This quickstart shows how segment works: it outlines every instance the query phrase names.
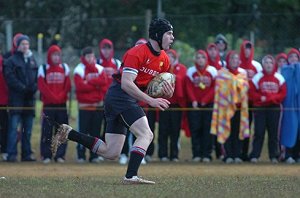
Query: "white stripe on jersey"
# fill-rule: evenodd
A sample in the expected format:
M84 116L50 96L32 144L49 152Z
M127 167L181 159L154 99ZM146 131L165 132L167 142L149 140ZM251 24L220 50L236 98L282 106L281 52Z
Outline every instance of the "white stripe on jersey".
M279 84L280 86L285 83L285 79L284 78L280 73L276 72L274 75L276 79L277 78L279 80Z
M127 73L131 73L137 75L138 74L138 70L137 70L133 68L128 67L124 67L123 70L123 72Z
M259 85L258 84L261 78L264 76L262 72L259 72L253 76L252 81L256 88L257 89L259 89Z
M215 79L215 76L216 78L218 72L216 68L212 66L208 66L206 69L206 71L210 73L213 79ZM187 76L189 77L192 82L193 79L193 75L196 71L197 73L197 70L195 66L191 66L193 67L188 68L187 72Z

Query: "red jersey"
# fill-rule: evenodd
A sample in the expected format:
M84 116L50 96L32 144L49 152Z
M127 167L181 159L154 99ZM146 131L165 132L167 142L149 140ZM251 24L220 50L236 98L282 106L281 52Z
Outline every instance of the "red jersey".
M8 89L4 78L3 69L3 60L1 54L0 57L0 105L7 105L8 103Z
M195 67L197 66L193 66L188 69L187 73L186 86L188 98L189 102L197 101L197 102L201 104L201 103L208 104L213 103L214 99L215 77L216 79L217 74L217 70L215 67L211 66L206 66L202 69L199 69Z
M49 64L45 65L41 65L39 68L38 73L38 87L41 93L42 99L44 105L51 104L62 104L66 102L68 97L68 92L70 91L71 87L71 83L69 75L70 70L67 64L60 64L57 66L51 66Z
M280 74L276 72L274 74L268 75L263 72L259 72L253 77L251 82L250 83L250 89L249 94L253 102L254 107L255 106L266 106L274 104L280 104L284 99L286 95L286 85L284 77ZM266 97L266 101L262 102L261 99L262 95Z
M121 77L123 72L126 72L136 74L137 76L135 80L135 84L142 90L146 89L148 84L154 77L160 73L167 72L169 69L169 59L165 51L161 50L160 53L156 52L149 43L145 44L141 44L130 49L124 54L122 66L118 74L113 75L115 79L119 82L121 82Z

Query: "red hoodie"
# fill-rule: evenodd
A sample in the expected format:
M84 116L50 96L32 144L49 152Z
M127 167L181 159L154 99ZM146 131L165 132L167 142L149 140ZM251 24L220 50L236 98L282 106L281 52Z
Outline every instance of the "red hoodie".
M215 45L217 44L211 43L210 43L207 48L206 51L208 59L208 65L213 66L218 70L220 70L222 67L220 63L220 54L217 46ZM217 51L217 55L214 61L211 58L208 53L208 49L210 49L211 48L215 48Z
M1 53L0 56L0 105L7 105L8 103L8 89L4 78L3 71L3 59Z
M88 105L95 106L102 102L104 98L104 92L105 94L108 88L108 78L105 72L103 67L95 63L91 64L88 63L83 56L79 59L81 59L81 63L79 63L76 67L74 71L74 79L76 90L76 96L79 103L82 103L82 105Z
M182 107L186 106L185 105L185 98L184 83L186 75L187 70L185 66L184 65L179 63L179 59L178 55L176 51L172 49L170 49L165 52L167 53L172 53L173 55L176 59L173 65L170 65L170 67L169 72L174 74L176 77L174 94L173 95L169 100L171 104L178 104Z
M287 91L285 80L282 75L276 72L278 70L277 69L274 65L274 69L271 74L267 74L263 69L263 71L256 74L252 79L249 84L250 84L250 88L249 93L253 101L253 105L256 106L269 106L275 104L280 104L284 99L286 95L286 91ZM274 58L270 55L266 55L269 57L273 59L273 63L276 63L275 62ZM266 96L266 101L262 101L262 96Z
M246 40L241 44L240 49L240 56L241 62L240 67L246 70L247 72L248 79L251 80L254 75L259 72L262 71L262 67L261 64L256 61L253 60L254 56L254 47L252 43L250 41ZM245 50L247 44L251 45L251 53L249 57L247 58L246 59Z
M195 66L190 67L187 71L186 84L186 89L188 98L188 102L191 102L196 101L201 104L201 103L208 104L213 103L214 99L214 94L215 80L217 73L217 69L214 67L207 64L204 68L200 68L200 66L195 63ZM199 49L197 53L204 55L207 60L207 55L205 51Z
M62 53L60 47L56 45L52 45L48 50L47 57L47 63L46 65L42 65L39 67L38 74L38 87L41 93L42 99L44 105L55 104L65 104L68 98L68 93L70 92L71 88L71 83L69 75L70 70L69 69L68 65L66 64L58 63L60 64L54 64L51 59L51 55L56 52Z

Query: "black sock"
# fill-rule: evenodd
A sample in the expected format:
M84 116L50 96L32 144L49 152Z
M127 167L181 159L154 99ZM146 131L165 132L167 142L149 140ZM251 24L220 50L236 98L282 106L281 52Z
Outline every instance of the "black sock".
M139 147L137 147L133 146L131 149L130 157L128 165L128 168L126 174L126 178L132 178L133 176L137 176L137 173L142 160L146 152L145 150Z
M76 131L75 130L71 130L68 135L68 139L72 141L74 141L80 144L81 144L87 148L91 150L93 151L91 152L97 153L97 151L103 141L95 137L90 136Z

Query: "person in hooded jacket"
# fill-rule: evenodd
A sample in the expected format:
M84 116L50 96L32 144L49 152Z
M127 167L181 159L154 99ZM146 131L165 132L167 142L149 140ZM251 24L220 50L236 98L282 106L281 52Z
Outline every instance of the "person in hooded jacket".
M20 123L22 123L21 127L22 137L22 148L21 161L35 161L35 159L32 155L31 144L31 135L33 123L33 119L35 115L35 93L37 89L37 73L38 67L30 49L29 37L26 35L22 35L18 37L16 44L18 50L4 62L4 74L6 82L8 87L9 95L9 107L13 107L9 111L9 125L8 134L7 151L8 155L7 160L9 162L17 162L17 137L18 127Z
M208 44L206 51L208 59L208 63L210 66L214 66L217 70L219 70L224 66L222 65L226 65L226 63L222 63L217 45L215 43L212 43Z
M214 98L215 79L217 75L217 70L215 67L208 65L208 58L206 52L202 50L197 50L195 57L195 66L190 67L187 71L186 82L186 89L188 101L188 106L194 109L194 110L188 112L188 117L189 127L191 132L191 136L193 159L194 162L210 162L212 159L211 155L212 149L212 144L213 138L210 132L211 123L212 117L212 110Z
M181 125L182 115L182 110L173 110L171 111L159 111L159 120L158 143L158 155L161 161L168 161L179 162L179 141ZM170 67L169 72L175 75L176 80L175 83L175 90L173 96L169 100L171 108L177 108L184 107L185 105L184 83L187 69L183 64L179 63L179 57L176 51L172 49L166 50L166 52L170 60ZM169 152L168 151L168 142L170 143Z
M244 40L241 45L240 48L240 61L241 59L240 67L246 70L247 71L247 75L249 82L250 82L254 75L257 73L262 71L262 67L260 63L254 60L254 48L253 44L249 41L248 40ZM242 149L241 157L244 161L248 161L249 159L248 155L249 149L249 138L245 138L242 143L241 149ZM251 109L252 107L252 98L248 96L249 100L249 122L250 128L252 121L253 113Z
M20 33L16 33L13 38L12 42L12 46L11 50L7 52L3 55L3 59L7 59L14 54L17 50L17 39L24 34Z
M68 94L71 89L71 81L69 76L70 70L67 64L62 62L61 56L62 54L60 47L56 45L53 45L49 47L47 55L47 63L40 66L38 72L38 88L41 94L41 98L43 102L43 115L47 116L58 123L68 123L68 116L66 107L66 103L68 98ZM67 145L66 143L61 146L55 156L53 156L50 149L51 141L53 135L53 131L58 130L50 124L44 116L42 116L42 130L40 146L41 154L44 163L46 164L51 162L51 158L54 157L54 161L61 163L65 162L65 157Z
M277 72L281 73L279 72L281 72L281 68L288 63L288 59L286 54L284 53L280 53L276 56L275 61L275 67L277 68Z
M102 122L104 119L103 109L104 105L104 95L108 88L108 76L104 71L104 67L96 63L95 55L91 47L87 47L82 50L82 54L80 58L81 62L75 67L74 74L74 78L76 93L76 97L78 102L79 110L79 130L89 134L90 135L99 138L101 134L101 130ZM86 160L85 147L78 143L77 148L77 163L84 163ZM92 163L98 163L103 159L98 157L98 155L90 151L89 161Z
M277 68L275 66L275 59L270 55L265 55L262 60L263 67L263 71L258 73L254 76L250 82L250 89L249 93L253 101L253 105L257 110L254 111L254 136L252 150L250 154L250 160L252 163L256 163L260 156L264 141L265 132L268 131L268 142L269 158L272 163L278 163L279 151L278 128L280 120L281 114L281 110L280 105L284 99L286 95L287 90L285 80L283 76L277 72Z

